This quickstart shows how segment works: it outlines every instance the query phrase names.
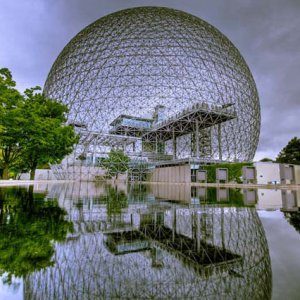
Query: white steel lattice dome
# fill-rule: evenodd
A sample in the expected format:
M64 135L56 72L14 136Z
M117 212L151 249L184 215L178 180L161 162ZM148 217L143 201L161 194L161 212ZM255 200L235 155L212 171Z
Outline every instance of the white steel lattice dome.
M252 159L255 153L259 137L260 125L260 109L258 96L254 80L247 65L239 52L231 42L215 28L199 18L178 10L158 7L140 7L120 11L101 18L84 29L69 42L60 54L52 67L45 84L44 92L50 97L68 104L70 110L68 120L87 125L87 129L102 132L109 132L111 122L121 115L129 115L142 118L152 118L156 106L165 106L165 118L170 118L197 103L203 102L221 107L231 106L237 117L222 124L220 139L223 160L236 160L247 161ZM212 158L216 158L219 152L217 126L211 126L209 133L211 140L211 148L208 155ZM181 138L180 144L188 143L186 138Z

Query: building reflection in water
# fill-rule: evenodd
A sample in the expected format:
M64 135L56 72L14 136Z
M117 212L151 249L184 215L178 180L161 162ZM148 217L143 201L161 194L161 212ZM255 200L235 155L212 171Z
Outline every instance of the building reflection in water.
M203 298L213 299L217 298L228 299L271 299L271 270L269 252L263 228L254 207L237 206L231 203L230 196L236 196L234 192L227 191L215 192L201 188L182 192L179 201L173 201L173 193L169 198L165 186L122 186L94 185L82 183L75 183L66 185L55 185L50 188L48 196L58 198L61 206L69 212L69 218L74 224L74 233L68 237L67 242L55 244L55 265L27 276L24 282L25 299L153 299L196 299ZM244 195L240 191L241 198L235 199L237 204ZM214 194L215 200L211 198Z
M299 190L295 191L291 190L282 190L282 207L281 211L283 212L285 217L290 224L296 229L296 231L300 233L300 197L297 196L300 194Z

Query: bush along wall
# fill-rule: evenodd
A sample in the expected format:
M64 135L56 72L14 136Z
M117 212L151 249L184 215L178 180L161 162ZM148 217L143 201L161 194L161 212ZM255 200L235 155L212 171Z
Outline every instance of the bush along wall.
M228 169L228 172L229 182L233 181L238 183L242 183L241 176L242 178L242 170L243 166L253 166L253 162L247 162L243 163L226 163L218 164L204 165L200 168L207 171L207 182L210 183L215 183L216 181L216 169L220 168L224 168Z

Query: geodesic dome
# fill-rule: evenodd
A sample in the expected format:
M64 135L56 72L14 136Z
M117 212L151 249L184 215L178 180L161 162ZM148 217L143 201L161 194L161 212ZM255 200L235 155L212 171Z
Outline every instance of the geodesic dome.
M68 118L71 123L80 124L89 130L108 133L114 120L123 115L146 120L153 118L156 107L164 107L163 120L169 120L199 104L215 109L221 110L229 107L235 113L235 117L226 119L220 126L216 124L189 133L181 129L183 134L178 138L178 158L191 156L192 133L199 135L202 142L200 154L204 157L233 161L250 161L254 156L259 139L260 123L260 109L258 96L254 80L247 65L239 52L229 40L215 28L199 18L178 10L158 7L140 7L120 11L101 18L81 31L67 44L54 63L46 81L44 91L46 95L67 104L70 109ZM164 143L168 145L167 127L165 127L166 136L162 139L163 131L159 135ZM207 119L211 118L211 113L207 113ZM187 118L186 123L194 120Z

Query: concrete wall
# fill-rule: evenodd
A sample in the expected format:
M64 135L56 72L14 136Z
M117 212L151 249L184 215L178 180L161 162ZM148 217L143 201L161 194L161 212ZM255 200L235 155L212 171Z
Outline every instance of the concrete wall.
M295 184L300 184L300 165L294 165L294 171L295 179L294 177L295 181Z
M186 185L176 185L161 184L157 185L151 185L151 188L152 192L156 198L161 199L174 200L185 201L189 203L190 203L191 199L191 187Z
M289 164L280 164L280 171L281 183L284 184L294 184L294 166Z
M282 210L285 211L293 211L298 212L299 210L299 208L297 198L297 192L293 190L282 190Z
M256 207L257 209L261 209L265 210L266 209L280 209L282 206L282 194L280 189L276 190L264 189L259 189L258 192L258 201Z
M106 172L106 171L99 167L91 166L78 166L74 165L76 166L54 166L53 168L53 172L57 180L68 180L87 181L95 181L95 179L105 176Z
M259 190L255 189L245 189L243 190L244 204L247 205L255 205L257 202L258 197L257 195Z
M296 195L297 203L297 205L300 209L300 190L299 189L295 191Z
M180 166L174 166L158 168L154 169L151 175L150 176L150 181L155 182L159 182L180 183L190 183L191 181L191 170L190 165L184 165Z
M37 169L34 180L66 180L87 181L96 181L104 177L107 171L99 167L89 166L66 166L62 167L56 167L52 170L44 169ZM19 180L30 180L30 174L28 173L22 173ZM127 180L127 174L118 174L118 181L122 182ZM115 177L111 180L115 181Z
M270 162L258 162L254 164L256 171L257 184L267 184L275 181L279 183L280 183L280 171L279 164Z
M34 180L54 180L56 179L52 171L53 170L47 169L37 169L36 171ZM20 180L30 180L30 174L28 173L22 173L20 176Z
M290 180L282 180L285 176L283 171L284 167L290 165L288 164L283 164L268 162L258 162L254 164L254 165L256 169L257 183L260 184L266 184L271 183L275 181L279 183L285 184L283 183L291 184ZM300 166L298 165L292 165L294 170L294 182L291 183L293 184L300 184Z

